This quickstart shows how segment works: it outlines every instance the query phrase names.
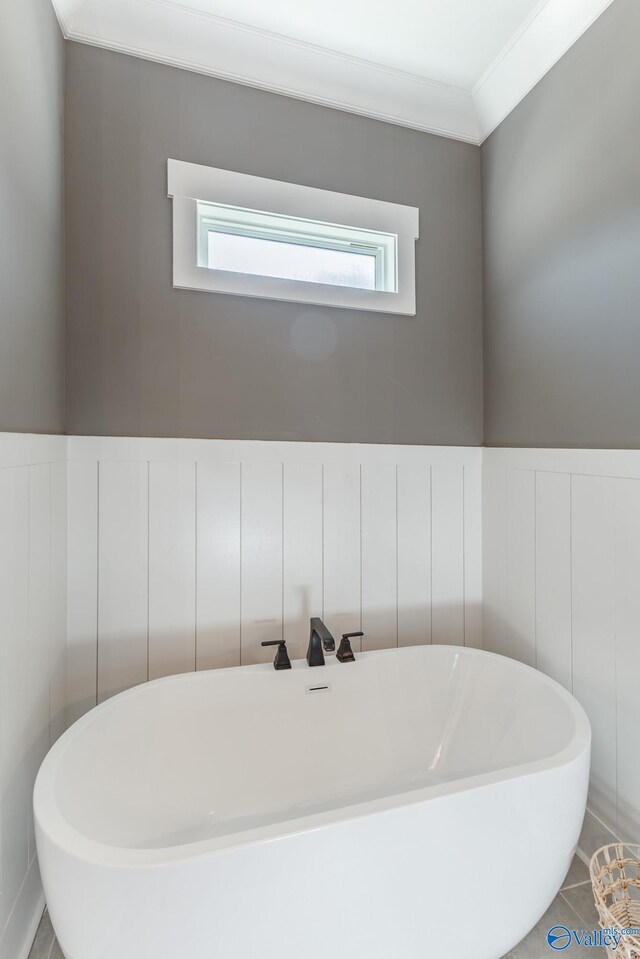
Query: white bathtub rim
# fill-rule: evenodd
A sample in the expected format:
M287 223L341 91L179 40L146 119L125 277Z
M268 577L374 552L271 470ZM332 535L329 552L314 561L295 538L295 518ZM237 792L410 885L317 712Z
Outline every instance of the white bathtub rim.
M138 694L143 689L161 684L194 681L209 675L239 669L261 672L273 670L271 663L178 674L154 680L126 690L95 707L74 723L54 745L44 760L37 777L33 798L36 828L52 843L65 853L83 861L112 866L137 868L154 867L233 850L248 845L274 841L305 832L442 798L461 792L479 789L510 780L532 776L583 761L591 746L591 727L585 712L574 696L554 680L532 667L498 654L473 648L459 647L463 655L506 660L513 669L535 673L536 680L552 688L569 707L574 721L574 734L569 743L556 753L538 760L356 803L339 805L328 810L190 843L152 848L121 847L100 842L75 829L61 813L55 798L54 785L58 765L65 752L101 712L117 707L118 701ZM378 650L360 654L359 658L369 658L393 654L401 654L412 647ZM293 669L307 669L306 660L293 661ZM452 650L458 648L434 645L428 648ZM331 661L327 668L336 668L337 664Z
M64 818L57 814L55 828L60 830L56 837L47 831L46 842L56 847L65 855L85 863L106 867L135 870L160 868L211 855L223 855L248 846L268 843L378 815L398 813L404 809L433 801L444 800L454 795L493 787L514 780L544 775L564 766L568 767L588 761L589 745L584 751L569 762L539 768L511 767L511 773L492 778L490 782L479 782L479 776L456 780L452 784L441 784L366 802L336 808L328 811L236 833L223 837L179 845L146 849L127 848L112 846L92 840L70 827ZM43 828L37 824L36 831Z

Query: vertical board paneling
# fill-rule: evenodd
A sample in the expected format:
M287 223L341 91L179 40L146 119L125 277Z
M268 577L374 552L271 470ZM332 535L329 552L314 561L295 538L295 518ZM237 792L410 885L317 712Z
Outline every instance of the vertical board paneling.
M613 583L614 569L614 480L605 477L573 475L572 480L572 616L574 693L585 709L591 721L593 735L592 746L591 801L595 811L611 822L616 822L616 738L615 635Z
M49 463L31 465L28 470L29 502L29 548L28 565L29 569L28 668L28 758L29 772L28 793L31 797L37 772L49 748L50 697L49 692L50 663L49 659L52 640L51 595L50 584L51 562L51 468ZM35 843L32 806L29 802L29 864L33 861L35 854Z
M637 732L640 598L640 457L635 452L531 451L487 451L483 468L483 584L485 615L484 646L496 648L493 634L500 628L501 610L507 608L510 630L517 621L535 625L537 666L573 692L585 708L592 725L592 768L589 802L595 814L622 838L636 841L640 836L640 757ZM531 513L535 520L534 548L535 572L531 575ZM535 510L531 510L530 476L535 471ZM535 582L535 616L531 614L530 587ZM508 550L501 551L501 542L508 542ZM500 650L519 655L513 648Z
M324 610L326 624L338 639L341 633L361 630L361 553L360 530L360 467L355 464L343 464L327 463L324 469ZM355 652L362 648L360 642L356 638L352 644Z
M364 628L368 637L353 644L356 650L431 642L434 622L439 642L480 644L481 468L447 464L447 455L437 454L433 468L429 456L379 456L377 448L356 461L350 448L343 457L334 450L323 463L308 458L308 450L283 462L271 457L269 447L248 445L228 448L242 458L234 463L218 459L219 444L202 447L203 459L184 454L184 445L162 445L164 459L149 458L141 445L107 445L98 477L93 459L72 463L70 471L70 557L74 570L70 598L70 646L81 650L70 671L71 719L93 703L96 691L88 689L91 670L101 698L145 678L145 630L147 635L148 676L268 660L273 652L261 649L260 641L284 635L293 657L303 657L308 640L308 618L321 613L335 634ZM147 560L145 556L145 471L148 461ZM99 679L95 677L95 644L99 647ZM432 468L436 474L436 490L432 491ZM434 615L433 596L439 601Z
M480 466L464 466L464 627L465 645L474 648L482 648L482 588L482 472Z
M464 645L464 585L463 470L461 466L434 466L432 470L432 643L438 644Z
M397 646L398 632L397 505L396 467L390 464L381 466L365 465L361 466L361 533L362 555L362 629L365 635L362 639L362 650L370 650Z
M623 839L640 840L640 638L640 479L620 479L615 481L615 586L617 679L616 690L617 716L617 780L618 802L618 833Z
M147 680L148 634L148 579L149 569L148 546L148 463L142 462L102 461L99 466L98 637L98 701Z
M98 502L98 463L89 461L70 461L68 465L68 620L67 653L68 658L67 687L68 721L72 723L96 704L97 662Z
M507 470L500 467L484 467L482 480L483 518L483 640L484 648L502 655L507 655L507 586L506 563L506 504Z
M510 656L531 666L536 665L535 630L535 472L526 470L509 470L507 480L507 646Z
M0 434L0 956L10 959L26 953L44 902L36 856L32 803L33 785L40 765L50 745L61 732L66 723L67 543L67 510L66 441L63 437L11 434Z
M68 483L68 464L63 461L51 462L51 573L50 577L51 599L51 641L49 653L50 680L49 685L50 711L50 744L54 743L67 727L68 716L67 711L68 697L67 693L68 671L67 646L68 639L67 606L68 542L68 518L67 505ZM94 600L96 595L96 577L92 586ZM94 574L97 550L92 559ZM96 530L97 514L92 528ZM95 695L95 676L92 690ZM94 660L95 665L95 645L94 641Z
M431 471L429 466L410 466L400 464L397 471L398 601L398 646L405 646L427 644L431 642Z
M241 664L268 662L274 655L274 649L261 647L262 641L281 640L283 635L283 468L281 463L242 464L242 588L241 607L242 611Z
M196 575L196 501L195 462L151 462L149 466L149 679L195 669Z
M570 690L572 686L571 582L571 480L569 475L564 473L538 472L536 476L536 647L538 668Z
M323 469L321 464L286 463L284 469L284 635L291 659L302 659L306 654L309 636L309 621L312 616L323 616L322 560L323 542Z
M239 463L198 463L197 472L197 669L207 669L240 665L240 605L241 573L240 561L241 513L241 475Z
M0 874L2 878L0 929L3 929L26 873L29 858L28 841L29 770L28 743L28 637L29 487L28 467L0 468L0 839Z

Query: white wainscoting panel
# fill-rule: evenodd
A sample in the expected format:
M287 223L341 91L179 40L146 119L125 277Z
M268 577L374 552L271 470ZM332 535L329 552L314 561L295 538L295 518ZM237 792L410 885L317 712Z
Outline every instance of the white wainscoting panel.
M51 621L49 658L50 668L50 738L52 745L67 728L68 722L67 704L68 660L67 654L68 644L68 518L67 511L68 477L66 454L66 438L58 437L61 457L64 448L64 457L51 462L51 568L50 578L51 598Z
M536 539L535 550L536 570L535 611L536 627L535 634L537 667L569 689L573 689L572 660L571 534L571 477L567 474L541 471L536 474Z
M507 647L508 655L530 666L536 666L535 630L535 472L515 469L507 472L506 485L506 547Z
M323 615L335 635L361 630L362 623L361 538L361 469L358 463L331 463L324 464L323 531L324 550L323 559L324 599ZM355 637L352 646L355 652L362 650L362 642Z
M28 760L28 791L31 796L38 770L49 748L50 740L50 694L49 690L51 635L51 463L32 464L28 469L28 502L29 506L28 529L28 574L29 592L27 657L28 661L28 718L27 739L31 745ZM29 866L33 861L36 855L32 807L29 803Z
M0 637L0 806L2 901L1 928L6 923L28 869L29 759L32 743L29 737L29 685L28 662L29 602L29 467L18 467L0 470L0 613L3 622Z
M608 477L572 475L572 563L573 691L588 713L592 724L592 755L590 805L607 822L617 822L616 775L617 771L615 622L614 599L614 480Z
M292 658L305 656L309 617L321 614L335 635L362 628L366 634L355 650L433 642L483 646L537 666L574 691L590 716L594 734L591 809L622 838L640 838L640 753L637 682L640 671L640 451L499 450L156 439L20 437L0 434L0 959L21 955L41 901L30 816L30 790L41 755L64 727L100 700L123 688L172 672L270 661L275 650L261 648L261 640L286 638Z
M69 437L69 559L75 581L69 595L70 651L69 716L74 718L97 701L127 686L173 672L269 661L276 651L261 646L261 641L286 639L292 659L306 655L310 616L321 615L336 636L363 628L365 636L353 643L355 651L433 641L481 646L481 449L365 446L358 445Z
M301 659L306 655L310 616L323 614L323 467L321 463L307 463L287 462L284 466L283 514L284 584L284 636L291 659Z
M241 492L241 664L264 662L276 652L273 648L262 649L261 643L283 639L283 467L281 463L248 464L242 466Z
M198 669L240 666L241 608L241 483L239 463L199 463L197 470L197 518L196 522L197 554L196 664Z
M464 645L464 602L459 601L464 595L464 470L456 466L438 465L432 468L431 496L432 508L432 643L437 644Z
M395 464L370 466L365 463L361 468L361 533L362 555L362 629L365 634L362 640L362 649L367 650L386 648L391 645L397 645L398 629L397 501L397 468Z
M640 451L536 450L485 449L483 455L483 523L484 647L533 663L574 692L589 715L593 730L592 771L589 807L616 835L628 840L640 840L640 726L638 710L638 679L640 664Z
M106 461L99 464L98 553L98 634L105 639L98 648L97 698L99 702L135 683L147 681L148 669L149 492L149 471L147 463L120 461Z
M196 462L149 462L149 481L148 612L148 679L195 670L196 661ZM131 676L130 686L145 676ZM102 648L102 638L99 632L98 649Z
M81 437L0 436L0 959L22 956L42 902L30 813L30 791L41 756L66 726L98 701L139 682L173 672L269 661L275 650L261 648L261 640L285 638L293 659L306 654L309 617L321 614L335 635L362 628L366 634L355 650L433 642L483 646L535 665L574 691L590 715L594 736L591 808L618 836L640 839L640 746L637 681L640 670L640 451L507 450Z
M483 557L482 564L483 586L483 647L507 656L507 468L491 465L492 456L482 469L483 531Z
M476 648L482 648L482 603L483 585L482 562L482 475L480 466L464 466L464 589L465 601L464 605L465 619L464 625L465 645Z
M67 466L68 500L68 542L67 546L68 582L67 638L68 652L67 687L68 719L69 725L97 703L98 571L98 461L70 461Z
M615 589L614 603L616 616L615 654L618 666L616 670L617 774L618 830L622 836L640 837L640 480L616 479L615 484Z
M397 467L397 539L398 561L398 646L420 645L431 642L431 469L429 465L412 466L403 463ZM482 559L479 548L476 560ZM478 495L481 489L478 479Z
M64 723L66 632L66 440L60 437L0 434L0 959L15 959L26 955L44 902L36 860L31 796L37 770L51 743L57 738Z

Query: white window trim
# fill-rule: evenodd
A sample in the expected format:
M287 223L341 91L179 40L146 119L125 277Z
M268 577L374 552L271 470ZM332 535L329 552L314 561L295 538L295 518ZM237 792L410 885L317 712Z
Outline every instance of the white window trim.
M168 163L168 194L173 200L173 281L174 287L346 308L409 315L416 314L415 273L415 242L419 235L419 212L417 208L298 185L170 159ZM338 224L377 232L397 235L397 292L359 289L216 270L198 266L198 201L218 203Z

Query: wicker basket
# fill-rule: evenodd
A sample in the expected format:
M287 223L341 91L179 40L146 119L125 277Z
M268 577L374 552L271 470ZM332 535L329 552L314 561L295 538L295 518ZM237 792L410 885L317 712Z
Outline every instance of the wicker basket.
M610 844L602 847L595 852L590 863L590 874L596 906L599 914L600 926L604 929L620 930L634 928L640 929L640 845L628 844ZM607 946L607 955L612 959L640 959L640 934L623 936L616 950Z

